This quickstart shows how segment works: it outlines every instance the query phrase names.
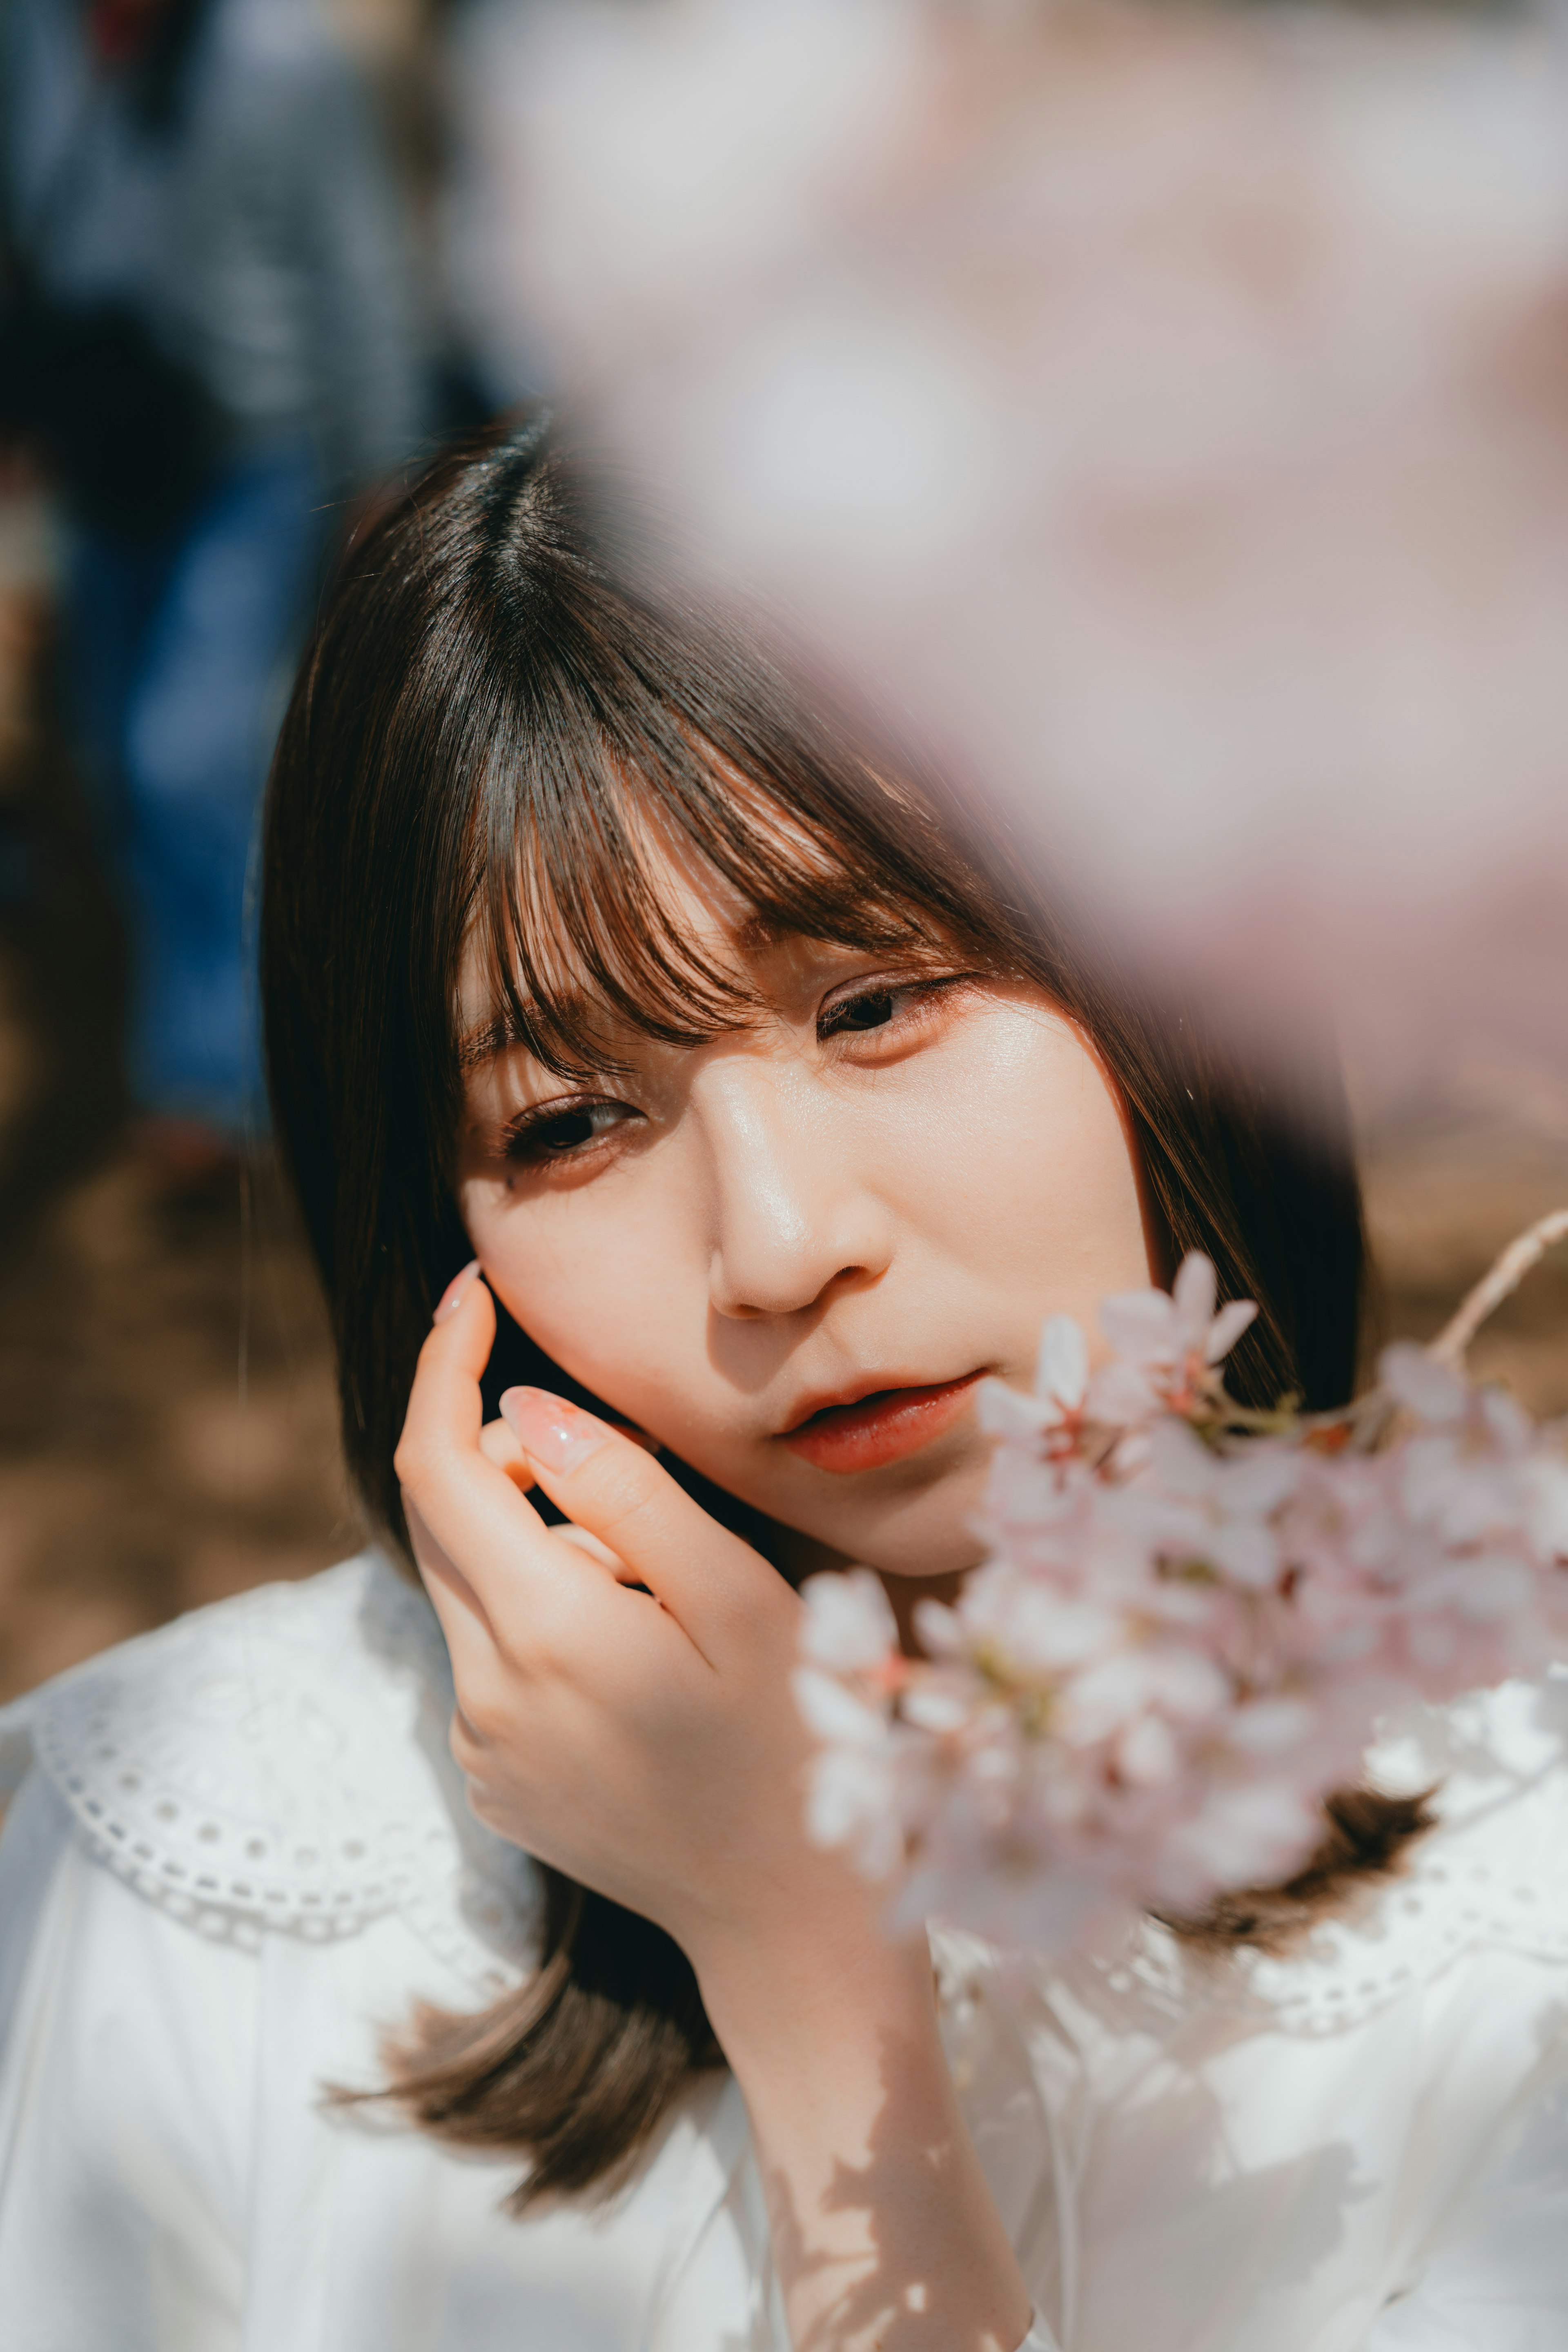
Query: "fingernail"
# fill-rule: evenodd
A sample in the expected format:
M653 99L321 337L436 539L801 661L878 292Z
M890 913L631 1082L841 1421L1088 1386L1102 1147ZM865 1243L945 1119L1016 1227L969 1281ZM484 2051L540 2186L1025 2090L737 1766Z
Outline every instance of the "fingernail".
M457 1310L469 1285L479 1270L479 1261L475 1257L448 1284L434 1311L433 1323L439 1324L449 1318Z
M611 1436L611 1431L599 1420L561 1398L531 1387L516 1387L505 1391L500 1402L500 1412L526 1452L542 1466L563 1473L574 1470Z

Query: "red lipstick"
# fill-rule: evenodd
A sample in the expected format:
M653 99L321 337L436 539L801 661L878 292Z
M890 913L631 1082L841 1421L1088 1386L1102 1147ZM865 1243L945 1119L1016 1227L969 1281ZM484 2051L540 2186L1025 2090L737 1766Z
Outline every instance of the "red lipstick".
M984 1373L977 1370L956 1381L926 1386L906 1386L875 1391L846 1403L821 1407L781 1437L783 1444L820 1469L841 1474L874 1469L915 1453L952 1428L968 1407L972 1391Z

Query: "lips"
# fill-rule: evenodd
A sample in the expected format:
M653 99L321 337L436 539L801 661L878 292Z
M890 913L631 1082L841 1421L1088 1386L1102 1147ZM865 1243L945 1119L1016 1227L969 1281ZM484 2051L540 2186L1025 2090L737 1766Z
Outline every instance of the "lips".
M973 1388L984 1373L978 1370L952 1381L923 1386L901 1386L872 1391L847 1402L821 1407L781 1437L784 1446L816 1467L841 1475L881 1466L917 1452L952 1427L968 1408Z

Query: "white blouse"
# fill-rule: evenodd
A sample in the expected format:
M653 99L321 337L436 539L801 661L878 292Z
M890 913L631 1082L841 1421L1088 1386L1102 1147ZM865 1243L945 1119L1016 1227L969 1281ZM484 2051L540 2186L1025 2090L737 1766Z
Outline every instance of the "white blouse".
M374 2084L378 2034L421 1999L480 2007L526 1968L534 1895L529 1863L471 1821L445 1745L451 1683L433 1613L386 1561L370 1553L316 1578L224 1601L96 1659L0 1714L0 1783L18 1786L0 1849L0 2335L6 2352L775 2352L786 2347L743 2105L728 2077L705 2077L616 2196L510 2219L501 2208L518 2164L451 2151L377 2110L324 2110L322 2085ZM1378 1758L1409 1784L1443 1778L1442 1822L1380 1899L1288 1961L1198 1959L1151 1926L1121 1953L1057 1970L1005 1966L963 1937L934 1939L951 2060L982 2158L1039 2310L1037 2352L1568 2352L1568 1676L1427 1716Z

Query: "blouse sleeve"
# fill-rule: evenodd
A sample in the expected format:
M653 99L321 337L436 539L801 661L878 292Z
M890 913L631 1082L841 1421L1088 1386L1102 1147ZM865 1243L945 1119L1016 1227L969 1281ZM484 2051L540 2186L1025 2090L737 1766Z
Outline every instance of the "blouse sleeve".
M1365 2339L1363 2352L1540 2352L1568 2340L1568 2040L1545 2053L1537 2077L1499 2152L1452 2214L1409 2291L1386 2305Z
M39 1772L18 1791L0 1842L0 2298L8 2352L146 2352L175 2343L192 2352L235 2352L244 2292L241 2255L256 2038L256 1964L243 1949L208 1942L143 1899L88 1853L65 1803Z

